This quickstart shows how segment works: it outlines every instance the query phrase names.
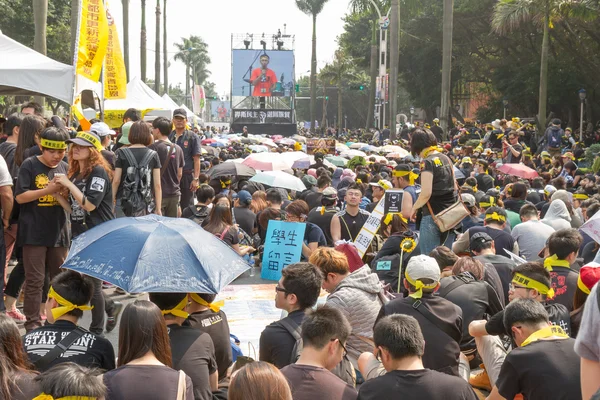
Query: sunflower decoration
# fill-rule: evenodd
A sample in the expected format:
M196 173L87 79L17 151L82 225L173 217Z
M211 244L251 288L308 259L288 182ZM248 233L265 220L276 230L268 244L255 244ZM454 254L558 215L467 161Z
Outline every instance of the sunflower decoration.
M408 238L403 239L401 243L400 242L400 247L403 251L407 253L411 253L416 247L416 241L412 238L406 237Z

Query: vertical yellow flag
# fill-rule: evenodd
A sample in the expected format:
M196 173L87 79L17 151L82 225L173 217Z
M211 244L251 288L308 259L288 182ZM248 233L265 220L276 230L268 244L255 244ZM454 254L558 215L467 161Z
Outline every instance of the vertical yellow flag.
M108 25L106 13L102 0L81 0L81 15L78 48L78 55L76 67L77 73L95 82L98 82L107 48L108 34Z
M126 98L127 80L126 72L123 55L120 44L116 25L107 1L105 5L108 22L108 42L104 70L104 99L122 99Z

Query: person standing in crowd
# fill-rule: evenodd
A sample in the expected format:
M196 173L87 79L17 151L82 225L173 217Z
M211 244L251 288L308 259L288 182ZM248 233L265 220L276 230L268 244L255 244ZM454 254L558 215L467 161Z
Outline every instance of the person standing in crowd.
M424 366L425 343L429 344L424 338L419 321L410 315L395 314L381 318L374 327L374 353L385 369L387 373L366 382L361 386L358 399L365 400L389 400L396 399L400 390L403 397L410 398L460 400L474 400L478 398L468 383L462 379L430 369Z
M228 400L293 400L290 388L285 377L276 367L266 362L259 361L247 364L233 375L229 386L228 395Z
M307 260L316 249L321 246L325 247L327 244L323 231L316 225L306 221L307 215L309 212L309 206L302 200L295 200L286 207L286 221L290 222L303 223L305 224L305 230L302 249L302 260Z
M34 400L43 399L76 399L99 400L105 399L106 393L106 387L99 376L100 372L98 369L92 369L70 362L66 362L60 364L37 376L34 381L39 396L34 398Z
M27 102L21 106L21 113L25 115L33 115L41 117L45 116L44 115L44 110L43 108L39 103L35 102Z
M169 136L170 141L177 144L183 151L184 157L183 175L180 182L181 196L181 205L182 209L192 205L195 192L199 186L200 164L201 149L200 138L193 132L187 129L187 113L184 109L180 108L173 111L173 122L175 129Z
M82 366L100 368L106 370L111 370L115 368L114 350L111 343L106 339L78 327L77 323L83 315L83 311L92 309L89 305L92 296L94 284L90 278L73 271L66 271L59 274L52 280L46 305L48 320L47 324L27 333L23 339L23 346L30 360L38 371L44 371L57 364L67 362L74 362Z
M41 155L28 158L21 164L15 192L16 200L20 206L17 246L23 246L23 257L26 280L25 287L24 312L27 318L25 325L27 333L41 326L40 307L45 277L47 272L51 279L56 276L67 255L70 239L70 233L66 213L55 196L61 189L55 178L68 173L68 164L63 161L69 137L68 132L51 127L44 130L40 136Z
M376 314L382 305L381 295L382 287L377 274L373 273L368 265L365 265L354 272L350 273L347 257L342 253L331 248L322 247L314 251L309 261L320 269L323 275L322 288L329 293L325 305L341 310L353 328L347 343L348 357L356 370L358 357L364 352L369 350L369 344L365 339L372 340L372 328L375 322Z
M347 187L345 198L344 198L346 207L332 218L330 227L332 237L334 244L340 240L354 241L371 213L359 208L363 192L361 188L358 184L354 183Z
M124 203L131 204L127 211L133 213L128 216L142 216L152 212L161 216L162 204L162 195L160 171L161 166L159 157L157 152L146 147L154 141L148 124L140 120L132 124L127 137L129 146L118 149L115 154L116 158L112 188L117 218L125 216ZM140 205L135 202L135 198L140 198ZM130 198L123 197L130 193ZM137 195L132 191L137 189ZM127 183L128 190L124 190ZM129 186L133 187L130 191Z
M508 140L506 140L506 136L502 142L504 162L508 164L516 164L520 163L522 156L523 151L523 147L519 143L519 139L518 132L512 130L508 135Z
M101 153L102 147L99 137L91 133L79 132L76 138L66 141L72 144L68 154L69 164L68 174L56 177L56 182L69 191L67 200L61 195L55 196L70 216L72 237L74 238L86 231L104 222L114 219L114 215L112 211L112 188L111 183L113 171ZM102 290L102 281L94 278L94 292L91 302L93 307L90 331L95 334L102 335L104 328L104 316L105 310L109 318L106 325L112 330L116 324L116 320L123 306L120 302L116 302L104 297Z
M538 254L545 246L547 240L555 231L553 227L543 223L539 220L537 208L531 204L526 204L521 207L519 212L522 223L512 228L511 235L519 247L520 255L528 261L535 261L539 259Z
M185 293L149 293L150 300L160 308L165 320L171 347L173 368L185 372L192 380L195 400L212 400L212 391L218 390L218 373L214 347L211 336L189 326L182 326L189 315L186 311L189 296Z
M232 352L230 338L230 330L226 314L219 308L224 305L224 301L214 302L216 295L204 293L190 293L188 307L189 317L185 323L202 332L209 334L213 342L215 353L215 357L218 368L219 381L226 379L228 371L232 363Z
M422 216L420 228L420 249L422 254L427 254L439 245L443 245L448 240L452 241L454 237L452 230L441 232L435 223L432 214L436 215L453 205L457 200L456 192L458 188L454 178L453 165L450 159L438 151L437 142L434 135L428 130L417 129L411 135L411 154L423 158L423 167L421 173L421 192L411 211L411 216L415 215L417 211L422 209Z
M544 267L550 272L552 284L555 294L553 298L549 299L549 303L558 303L564 305L569 311L573 311L573 301L576 289L578 285L578 273L570 267L575 263L580 246L582 241L582 237L576 229L570 228L568 229L562 229L553 233L548 240L548 248L550 256L545 258L544 263Z
M106 123L102 122L95 122L90 128L90 132L98 136L101 142L101 148L102 146L101 154L111 167L114 171L115 167L114 153L110 149L112 142L112 138L116 135L115 131L110 129L110 128Z
M321 199L321 206L313 209L309 212L307 222L317 225L324 232L328 247L332 247L334 244L331 232L331 221L335 214L336 214L340 211L337 205L338 198L336 189L332 187L328 187L323 191Z
M160 309L150 301L142 300L136 300L125 308L121 320L119 332L119 343L118 368L103 374L103 381L107 388L106 400L119 400L138 399L153 400L176 399L178 391L183 390L183 400L194 400L193 384L191 378L183 372L172 369L172 355L168 332ZM139 382L144 383L135 385L131 382Z
M46 121L42 118L35 115L26 115L21 122L19 129L19 134L17 140L17 145L14 157L16 165L20 167L24 160L28 158L33 149L37 150L36 155L40 155L38 143L40 139L39 136L46 126Z
M168 217L175 218L180 215L179 205L181 194L180 183L183 174L184 160L183 150L176 144L172 143L169 139L169 135L171 130L171 121L163 117L158 117L152 123L152 134L155 141L148 147L158 153L161 166L160 173L160 178L162 194L162 215Z
M288 316L279 321L275 321L266 327L261 334L259 348L259 360L271 363L279 369L296 362L298 355L293 352L297 341L296 336L301 333L300 328L307 310L315 305L319 296L323 277L318 268L314 264L302 262L289 265L282 270L282 277L276 285L275 307L287 312Z
M13 184L13 179L4 158L0 157L0 211L2 215L2 225L5 231L10 230L11 226L11 218L13 206L13 192L12 188ZM0 235L0 312L5 312L6 310L3 294L6 280L6 276L8 264L10 257L7 257L7 249L5 245L5 240L4 235ZM13 247L14 241L12 241L11 248Z
M513 349L506 357L500 371L496 385L487 399L491 400L514 399L516 395L521 394L528 400L557 399L581 399L580 372L580 360L574 350L575 340L570 338L560 326L555 326L550 323L548 314L541 303L531 299L519 299L508 305L504 313L504 323L506 330L510 332L518 348Z
M306 315L301 327L303 346L302 352L298 361L283 368L281 372L287 379L291 389L294 400L313 400L319 398L326 399L355 400L357 396L357 390L330 372L341 362L346 352L345 343L350 335L351 326L340 310L335 308L324 306Z
M234 201L233 215L237 224L243 231L249 235L253 235L256 230L256 214L249 209L252 203L252 196L247 190L240 190L239 192L233 195Z
M141 111L134 108L129 108L124 112L122 122L124 123L121 127L121 133L117 137L117 141L114 147L115 152L121 147L125 145L129 145L128 136L130 128L134 122L142 120Z

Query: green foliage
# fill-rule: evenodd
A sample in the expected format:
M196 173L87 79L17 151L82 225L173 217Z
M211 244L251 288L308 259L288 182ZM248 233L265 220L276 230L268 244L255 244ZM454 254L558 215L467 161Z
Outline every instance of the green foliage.
M367 165L365 158L360 156L354 156L348 163L347 168L348 168L354 171L357 166L363 166Z

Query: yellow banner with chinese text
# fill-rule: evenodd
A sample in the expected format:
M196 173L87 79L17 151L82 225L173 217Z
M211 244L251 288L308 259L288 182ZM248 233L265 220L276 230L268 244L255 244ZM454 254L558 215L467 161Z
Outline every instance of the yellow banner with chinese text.
M82 0L81 5L81 15L78 46L78 55L76 67L77 74L81 75L95 82L99 81L105 55L106 55L108 38L108 23L105 8L102 0Z
M126 70L116 25L108 2L105 4L108 23L108 41L104 69L104 99L126 99L127 81Z

